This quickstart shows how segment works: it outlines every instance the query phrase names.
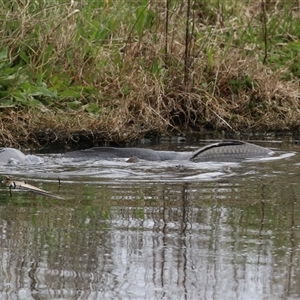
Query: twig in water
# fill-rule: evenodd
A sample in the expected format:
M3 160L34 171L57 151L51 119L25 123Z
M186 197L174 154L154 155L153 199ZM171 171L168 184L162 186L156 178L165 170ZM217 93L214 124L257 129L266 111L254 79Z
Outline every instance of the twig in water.
M17 189L31 192L46 196L59 199L63 199L62 197L55 195L49 192L38 188L25 182L18 181L14 181L8 176L6 176L2 183L9 187L9 192L11 197L12 195L12 189Z

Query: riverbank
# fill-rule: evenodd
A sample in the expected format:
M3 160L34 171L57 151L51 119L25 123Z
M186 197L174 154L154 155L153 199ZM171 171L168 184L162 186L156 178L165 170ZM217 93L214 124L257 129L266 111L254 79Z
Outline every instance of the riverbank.
M31 2L26 5L19 2L8 3L0 7L0 18L2 25L0 48L0 124L1 128L0 143L6 146L24 146L34 148L53 146L67 148L107 144L126 144L146 136L152 137L183 132L210 130L223 130L233 133L263 131L300 131L299 76L299 4L292 1L283 4L278 2L269 4L264 1L248 1L230 0L220 5L219 1L203 1L199 3L181 0L167 1L162 5L161 1L107 1L86 4L54 0L46 2Z

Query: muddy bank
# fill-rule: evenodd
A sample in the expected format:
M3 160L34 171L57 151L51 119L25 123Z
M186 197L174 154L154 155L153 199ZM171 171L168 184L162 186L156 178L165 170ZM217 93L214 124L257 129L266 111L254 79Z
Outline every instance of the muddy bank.
M272 126L261 121L258 125L255 120L249 120L244 124L222 122L222 119L218 118L209 122L205 120L196 124L185 120L180 124L177 125L173 120L163 120L159 117L156 123L148 124L137 119L136 124L132 121L128 122L122 117L117 118L115 117L100 119L83 112L79 113L66 113L61 111L54 113L50 111L46 113L39 110L22 110L18 112L14 110L7 110L1 113L0 127L1 126L0 142L2 146L36 150L46 149L59 149L63 150L82 149L98 145L123 146L138 143L142 139L147 142L156 142L162 139L194 142L198 140L213 139L247 139L245 140L257 139L276 138L285 136L289 136L295 139L299 139L299 126L296 122L290 126Z

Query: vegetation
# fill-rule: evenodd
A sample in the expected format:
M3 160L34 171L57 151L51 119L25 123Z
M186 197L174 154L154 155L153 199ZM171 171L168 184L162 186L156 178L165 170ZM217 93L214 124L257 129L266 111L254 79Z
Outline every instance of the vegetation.
M251 130L299 130L299 123L300 31L300 0L266 0L126 0L70 1L63 0L13 1L0 0L1 37L0 42L0 124L1 128L0 139L2 144L15 146L19 144L71 146L75 143L115 143L129 142L149 134L158 135L178 130L225 129L233 132Z

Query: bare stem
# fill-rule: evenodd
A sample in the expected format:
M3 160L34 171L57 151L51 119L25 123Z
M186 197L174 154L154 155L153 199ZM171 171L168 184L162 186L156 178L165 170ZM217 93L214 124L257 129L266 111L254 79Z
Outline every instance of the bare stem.
M263 30L264 48L264 54L263 63L264 65L267 61L268 55L268 38L267 21L267 15L266 4L265 0L263 0L261 1L262 15L262 22Z
M184 80L185 90L188 91L189 73L189 57L190 39L189 25L190 17L191 1L189 0L187 2L186 22L186 26L185 43L184 63Z

